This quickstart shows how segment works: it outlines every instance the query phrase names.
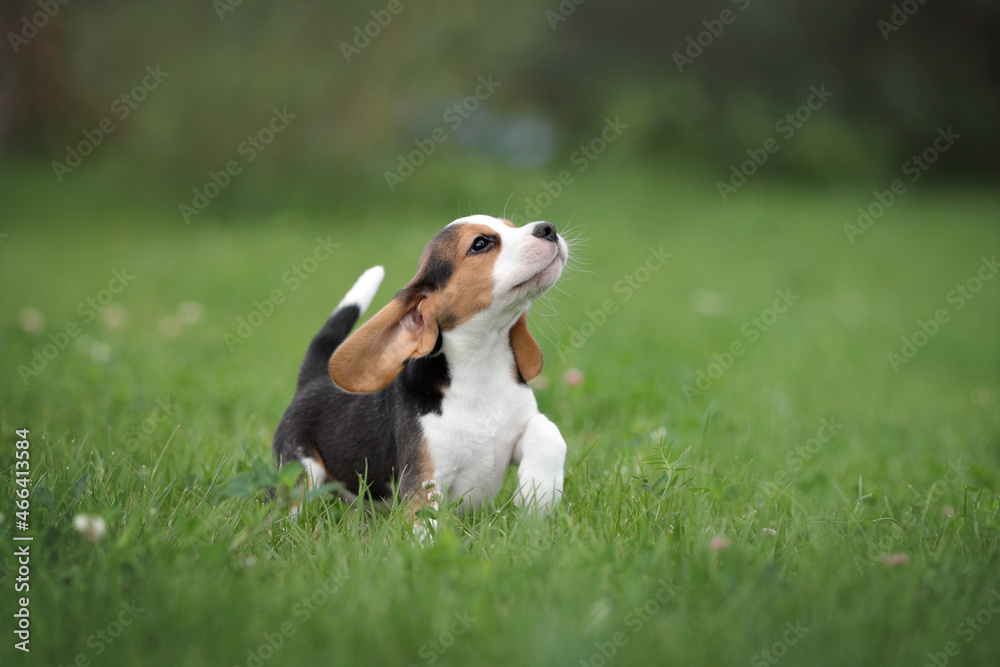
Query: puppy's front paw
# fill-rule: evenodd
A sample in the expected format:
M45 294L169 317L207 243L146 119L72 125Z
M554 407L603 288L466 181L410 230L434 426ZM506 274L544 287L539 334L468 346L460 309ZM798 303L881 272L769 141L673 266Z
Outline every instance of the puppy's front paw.
M545 515L554 504L559 502L563 491L566 444L558 428L543 414L538 414L529 421L516 448L513 461L518 467L518 488L514 504L519 507L529 507L535 510L541 515Z
M545 516L554 505L558 503L562 495L563 475L532 475L529 470L524 472L528 474L519 474L519 486L514 499L515 506L521 508L528 508L535 511L540 516Z

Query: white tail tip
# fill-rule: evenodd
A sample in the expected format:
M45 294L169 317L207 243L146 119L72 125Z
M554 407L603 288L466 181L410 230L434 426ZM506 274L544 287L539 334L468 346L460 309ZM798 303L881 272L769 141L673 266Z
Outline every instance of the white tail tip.
M338 305L337 309L350 305L355 305L359 307L361 314L365 312L376 294L385 274L383 266L375 266L365 271L357 280L353 286Z

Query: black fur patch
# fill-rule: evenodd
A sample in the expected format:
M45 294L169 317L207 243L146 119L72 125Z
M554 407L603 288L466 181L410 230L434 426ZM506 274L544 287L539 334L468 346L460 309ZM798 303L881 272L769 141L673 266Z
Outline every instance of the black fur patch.
M400 375L383 390L370 394L349 394L336 387L329 377L326 364L335 349L346 337L358 316L358 307L352 306L334 313L320 332L314 338L300 369L299 386L275 433L273 451L278 464L318 455L331 479L344 483L347 490L355 494L369 492L374 499L391 499L393 482L399 483L403 470L416 469L421 459L423 437L418 420L420 416L433 412L441 415L444 393L451 382L446 356L440 353L443 338L439 336L433 353L424 358L408 361ZM360 488L359 476L365 476L367 489Z
M428 259L424 270L421 283L428 288L433 290L437 290L443 287L450 278L454 271L454 266L452 262L440 257L431 256Z
M401 389L406 399L412 400L417 409L418 417L433 412L441 416L444 392L450 384L450 375L446 358L444 354L432 354L422 358L408 361L402 372L395 382L400 384ZM443 339L439 335L438 342Z
M426 259L421 282L431 289L440 289L447 283L454 271L454 265L444 250L455 243L458 232L457 227L449 226L437 233L428 246L431 250L429 255Z
M314 378L329 378L328 363L333 350L347 337L360 315L360 308L356 305L353 304L337 309L331 316L325 325L314 337L308 349L300 368L297 383L297 391Z

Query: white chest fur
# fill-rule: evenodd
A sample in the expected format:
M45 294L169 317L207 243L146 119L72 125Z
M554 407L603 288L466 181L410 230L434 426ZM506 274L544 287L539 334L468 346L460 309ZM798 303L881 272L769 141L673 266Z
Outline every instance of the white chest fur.
M484 341L481 336L445 338L443 350L449 361L451 383L443 399L441 414L431 413L421 417L420 422L434 466L434 478L450 499L461 500L463 508L479 505L495 495L502 485L506 469L511 463L514 449L529 420L537 414L537 403L531 389L515 379L513 354L503 335L495 341Z

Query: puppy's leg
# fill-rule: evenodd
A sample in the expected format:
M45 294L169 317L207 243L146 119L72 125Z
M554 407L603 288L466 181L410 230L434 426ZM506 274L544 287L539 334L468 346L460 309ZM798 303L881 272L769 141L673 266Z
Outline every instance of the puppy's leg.
M429 545L433 540L433 535L437 525L436 519L429 517L420 517L417 513L426 508L439 509L439 504L442 498L438 483L433 479L420 479L415 474L403 486L401 490L407 504L412 528L412 535L420 545Z
M304 492L310 491L322 485L325 481L327 477L326 469L316 460L310 457L302 457L300 461L304 469L306 480L306 488ZM297 520L300 509L300 503L297 501L292 503L289 511L289 515L293 520Z
M411 508L413 512L413 534L420 545L429 546L433 541L433 537L437 527L437 521L434 517L423 518L416 515L418 511L427 508L439 509L439 502L442 498L437 482L433 480L426 480L411 501Z
M401 502L406 504L409 522L412 527L412 536L420 545L428 545L432 542L437 523L433 517L418 517L419 512L427 507L437 510L442 499L442 490L435 478L435 468L429 454L427 443L423 440L416 447L404 448L397 464L403 471L399 487L399 497Z
M514 500L517 507L530 506L543 516L562 497L566 444L558 428L545 416L539 413L529 421L515 446L511 463L518 466L518 490Z

